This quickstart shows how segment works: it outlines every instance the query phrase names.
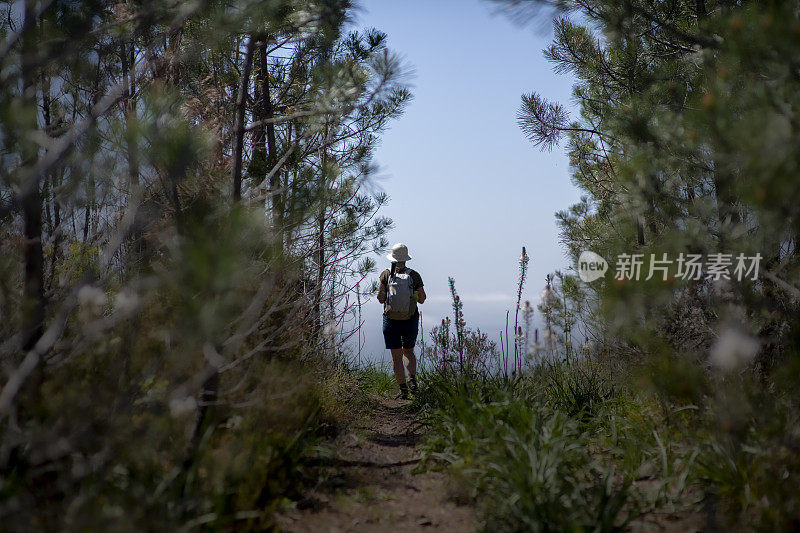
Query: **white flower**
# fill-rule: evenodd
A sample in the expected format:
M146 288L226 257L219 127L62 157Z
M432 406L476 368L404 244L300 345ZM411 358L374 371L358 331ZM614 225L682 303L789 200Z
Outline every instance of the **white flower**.
M330 337L334 336L339 333L339 329L337 324L334 322L329 322L325 327L323 331L325 335Z
M724 371L730 371L744 366L751 362L758 352L759 344L757 340L744 333L739 328L727 326L722 332L710 351L710 355L709 360L714 366Z
M552 305L555 301L555 296L554 292L549 285L545 287L540 296L542 306L548 307Z
M170 411L173 417L178 417L185 414L193 412L197 407L197 401L192 395L180 398L172 398L169 403Z
M235 415L230 417L223 426L225 428L234 430L240 428L242 424L243 417L239 415Z
M135 311L138 307L140 302L140 298L135 292L121 291L114 296L114 304L115 312L125 314Z
M106 294L100 288L90 285L83 285L79 290L77 296L78 302L81 306L89 308L98 308L103 306L106 304L107 300Z

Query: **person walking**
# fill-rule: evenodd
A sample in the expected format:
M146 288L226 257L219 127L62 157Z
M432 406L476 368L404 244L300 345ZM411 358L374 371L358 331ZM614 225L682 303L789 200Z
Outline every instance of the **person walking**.
M393 246L391 253L386 256L391 262L391 267L381 273L377 297L378 301L384 305L383 322L383 333L386 347L391 352L395 377L399 386L401 398L408 399L409 383L413 392L417 391L415 346L419 325L419 311L417 305L424 303L426 296L420 274L414 270L406 267L406 262L412 259L405 244L399 243ZM408 373L408 385L406 381L405 369Z

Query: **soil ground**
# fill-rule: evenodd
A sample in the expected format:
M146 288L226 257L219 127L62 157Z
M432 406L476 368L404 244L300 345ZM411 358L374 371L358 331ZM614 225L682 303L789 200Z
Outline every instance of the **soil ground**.
M456 504L456 499L463 500L464 496L457 488L449 486L446 473L420 469L418 445L424 431L408 409L408 402L375 395L371 407L354 420L336 437L320 447L319 483L308 490L293 509L286 509L275 518L281 530L289 532L405 532L418 531L467 532L476 530L476 514L470 506ZM674 512L654 511L629 524L632 532L690 533L710 530L701 513L683 511ZM633 483L643 490L648 483L655 483L655 479L644 478Z
M351 531L366 532L449 531L466 532L475 530L475 514L470 507L457 504L449 497L446 474L434 471L419 471L419 454L417 447L421 437L421 428L407 408L408 402L376 396L372 407L327 445L330 457L323 460L319 485L308 492L295 509L285 511L276 518L283 531L296 532L346 532Z

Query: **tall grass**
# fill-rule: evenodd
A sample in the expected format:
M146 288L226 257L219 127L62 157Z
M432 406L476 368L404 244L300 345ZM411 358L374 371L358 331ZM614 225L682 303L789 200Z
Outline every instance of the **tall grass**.
M421 407L430 409L427 416L433 430L424 447L429 464L443 464L462 485L462 498L479 503L487 531L530 531L598 529L602 531L613 531L622 527L635 515L627 508L630 479L620 478L613 465L604 464L591 450L591 433L583 428L579 420L545 400L526 378L509 383L500 377L482 381L429 376L420 395Z
M536 386L544 387L545 399L554 409L562 411L571 417L582 420L593 417L605 401L613 397L615 392L613 383L602 367L592 361L544 360L535 369L538 375Z

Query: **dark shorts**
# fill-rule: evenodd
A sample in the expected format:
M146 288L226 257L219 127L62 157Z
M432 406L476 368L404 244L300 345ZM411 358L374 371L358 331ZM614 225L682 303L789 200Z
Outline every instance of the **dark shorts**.
M390 319L385 316L383 318L383 333L385 341L385 347L388 349L396 349L403 348L410 349L414 348L418 334L419 320L419 314L418 312L408 320L396 320Z

